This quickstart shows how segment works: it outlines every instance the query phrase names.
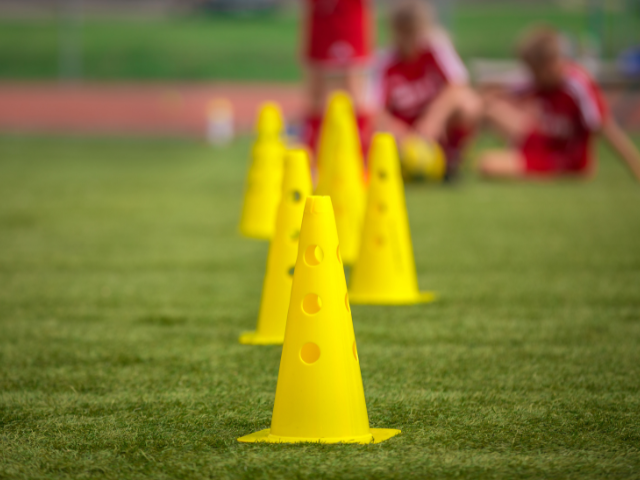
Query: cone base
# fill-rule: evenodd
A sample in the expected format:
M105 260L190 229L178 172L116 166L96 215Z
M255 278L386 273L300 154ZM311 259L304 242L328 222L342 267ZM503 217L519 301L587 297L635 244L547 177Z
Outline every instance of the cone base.
M261 335L256 331L246 331L248 332L243 332L239 338L239 343L246 345L282 345L284 342L284 337L267 336Z
M409 305L433 302L436 297L434 292L417 292L415 295L399 297L385 297L380 295L354 294L349 292L349 300L351 304L372 305Z
M238 438L238 441L244 443L256 443L260 442L269 443L317 443L328 444L351 443L363 444L380 443L401 433L401 431L396 429L380 429L370 428L371 435L367 435L363 437L318 438L288 437L275 436L270 434L270 429L263 430Z

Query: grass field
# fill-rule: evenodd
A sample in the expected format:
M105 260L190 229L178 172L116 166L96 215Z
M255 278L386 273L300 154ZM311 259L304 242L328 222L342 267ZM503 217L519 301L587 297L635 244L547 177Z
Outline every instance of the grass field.
M83 77L95 80L131 79L156 79L203 80L207 79L292 81L300 78L298 55L300 34L298 16L288 14L254 18L184 17L125 20L86 18L81 30ZM452 28L456 43L464 60L474 56L495 57L511 57L513 43L521 29L531 22L544 22L556 25L576 40L584 39L587 23L587 11L580 8L568 10L549 6L459 5L452 19ZM33 79L54 78L58 76L62 26L54 19L22 20L0 20L0 78L26 78ZM613 11L609 13L605 23L606 29L607 54L634 38L634 32L640 28L640 15L631 15ZM385 44L386 30L382 19L379 23L379 43Z
M200 143L143 140L41 139L0 137L0 478L410 478L640 478L640 187L608 154L603 157L598 177L589 183L565 182L524 185L483 183L470 176L453 188L408 187L407 198L421 287L440 291L440 301L431 305L392 308L352 307L371 426L402 428L402 435L377 446L290 446L238 444L237 437L269 426L281 348L239 346L238 333L255 326L267 245L239 238L236 232L248 143L244 140L219 153Z

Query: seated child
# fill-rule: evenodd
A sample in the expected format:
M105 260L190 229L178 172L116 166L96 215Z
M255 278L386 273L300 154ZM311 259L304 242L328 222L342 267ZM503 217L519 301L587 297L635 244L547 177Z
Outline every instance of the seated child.
M311 149L315 149L328 96L332 91L339 90L348 92L353 100L361 132L367 125L368 116L363 97L366 69L369 65L372 39L371 14L371 0L305 0L304 39L303 61L305 66L306 88L306 111L304 123L303 140Z
M447 177L451 178L455 173L459 164L462 148L482 110L482 104L479 98L468 85L468 73L445 32L436 25L424 1L418 0L401 0L392 8L390 19L393 44L389 51L382 54L376 67L375 94L382 110L376 123L377 129L392 132L401 144L409 137L418 135L427 140L439 142L444 151L447 162Z
M508 95L490 95L485 100L485 118L514 145L511 149L491 150L482 154L479 162L481 173L489 177L515 178L524 177L574 176L588 176L593 170L592 137L601 132L627 164L640 181L640 156L634 146L609 114L605 102L597 85L584 70L563 57L559 34L550 27L536 27L524 36L518 47L518 53L532 77L525 85Z

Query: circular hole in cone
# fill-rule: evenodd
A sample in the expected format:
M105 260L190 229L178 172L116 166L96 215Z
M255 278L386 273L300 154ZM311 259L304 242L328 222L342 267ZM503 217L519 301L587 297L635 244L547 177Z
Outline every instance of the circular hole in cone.
M342 260L340 251L340 247L339 244L336 251L337 257L337 258L340 264L342 264Z
M302 199L302 193L299 191L295 190L291 193L291 197L294 203L297 203L301 201Z
M303 362L307 364L313 364L319 359L320 355L320 351L319 347L314 343L311 342L304 344L300 351L300 357Z
M352 347L353 355L356 361L360 360L358 358L356 343L354 340Z
M324 256L324 252L319 246L315 245L310 245L305 252L305 259L306 263L310 266L316 266L320 264L323 260Z
M350 309L348 293L346 294L345 295L345 304L347 311L350 311Z
M303 300L302 307L304 312L309 315L313 315L317 313L321 310L322 306L322 301L320 297L316 294L310 293L305 296Z

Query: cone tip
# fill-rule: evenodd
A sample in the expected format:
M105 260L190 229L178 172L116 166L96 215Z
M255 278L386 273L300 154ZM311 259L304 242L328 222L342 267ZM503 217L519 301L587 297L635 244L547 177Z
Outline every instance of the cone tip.
M305 162L308 164L309 160L309 156L308 152L305 148L299 147L295 147L287 150L285 158L285 163L297 164Z
M280 133L284 127L284 123L282 113L279 105L274 102L265 102L259 107L257 126L258 133Z
M391 133L385 132L378 132L374 134L372 142L372 146L376 144L389 145L390 143L394 145L395 145L395 138Z
M296 189L296 202L303 199L311 192L312 188L308 153L305 149L298 148L288 150L285 156L283 186L283 192L290 189Z
M261 113L267 111L269 111L273 113L279 114L281 113L279 104L273 101L265 101L260 105L259 110Z
M398 149L395 138L391 133L380 132L375 134L372 140L370 151L370 164L372 168L386 166L395 170L396 166L399 170Z
M312 195L307 198L305 205L305 213L311 214L314 213L316 214L325 213L331 210L332 208L331 198L328 196L320 196Z
M339 102L346 102L351 103L351 99L350 94L345 91L341 90L337 90L333 92L332 92L329 99L330 103Z
M345 115L349 115L353 116L353 105L351 97L348 93L344 91L339 90L333 92L329 98L328 109L331 114L340 116Z

